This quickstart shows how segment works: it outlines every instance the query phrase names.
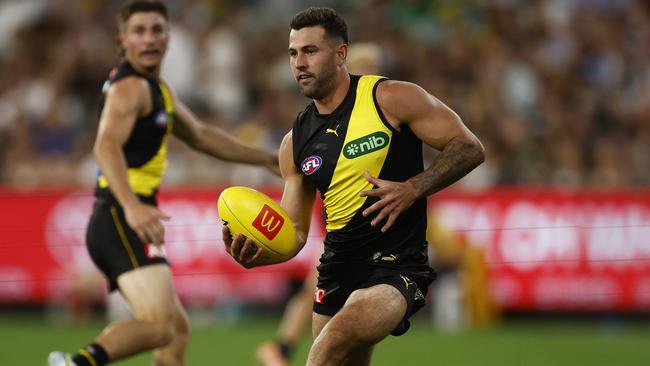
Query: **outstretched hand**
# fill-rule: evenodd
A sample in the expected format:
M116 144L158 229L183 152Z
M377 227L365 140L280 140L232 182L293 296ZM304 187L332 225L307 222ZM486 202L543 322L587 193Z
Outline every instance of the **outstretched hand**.
M223 225L222 230L223 239L226 252L230 255L241 265L246 268L251 268L255 266L257 260L262 256L263 249L256 246L251 239L249 239L240 233L233 237L229 229L226 225Z
M380 199L362 212L363 216L366 217L375 212L379 211L376 216L370 223L374 227L387 218L387 221L381 229L382 232L386 232L394 223L400 214L409 208L417 198L417 192L411 183L407 182L395 182L376 178L372 176L366 170L365 175L366 180L374 185L376 188L360 192L360 196L365 197L377 197Z

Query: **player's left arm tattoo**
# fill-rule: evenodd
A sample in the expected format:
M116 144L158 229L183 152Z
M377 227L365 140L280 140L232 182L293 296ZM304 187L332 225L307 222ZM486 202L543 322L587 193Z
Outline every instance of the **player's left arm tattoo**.
M485 158L482 146L479 144L457 138L455 138L447 143L428 168L421 173L409 179L408 182L412 184L417 194L417 198L424 198L447 187L461 178L483 162Z

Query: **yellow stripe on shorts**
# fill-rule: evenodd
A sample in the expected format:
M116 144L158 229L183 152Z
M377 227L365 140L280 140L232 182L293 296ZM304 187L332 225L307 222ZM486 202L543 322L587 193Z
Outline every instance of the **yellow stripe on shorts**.
M123 245L125 248L134 268L138 268L140 266L135 255L132 247L129 242L124 229L119 219L115 206L111 206L111 212L116 229L117 230Z

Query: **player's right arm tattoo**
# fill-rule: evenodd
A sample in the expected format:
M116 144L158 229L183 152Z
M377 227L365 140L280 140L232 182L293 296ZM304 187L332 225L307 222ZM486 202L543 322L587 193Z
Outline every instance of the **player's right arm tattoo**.
M424 198L431 194L439 191L457 181L483 162L485 158L483 149L480 143L473 143L456 139L452 139L434 159L432 163L426 170L419 174L408 180L416 190L419 198Z

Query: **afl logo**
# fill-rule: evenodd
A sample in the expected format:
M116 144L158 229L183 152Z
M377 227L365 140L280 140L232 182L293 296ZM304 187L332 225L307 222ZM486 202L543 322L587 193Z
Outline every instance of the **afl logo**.
M155 121L156 125L160 127L160 128L164 128L167 126L168 120L167 115L165 111L162 111L156 116Z
M310 156L303 161L301 165L302 171L305 175L310 175L314 173L320 168L322 164L322 160L320 156Z

